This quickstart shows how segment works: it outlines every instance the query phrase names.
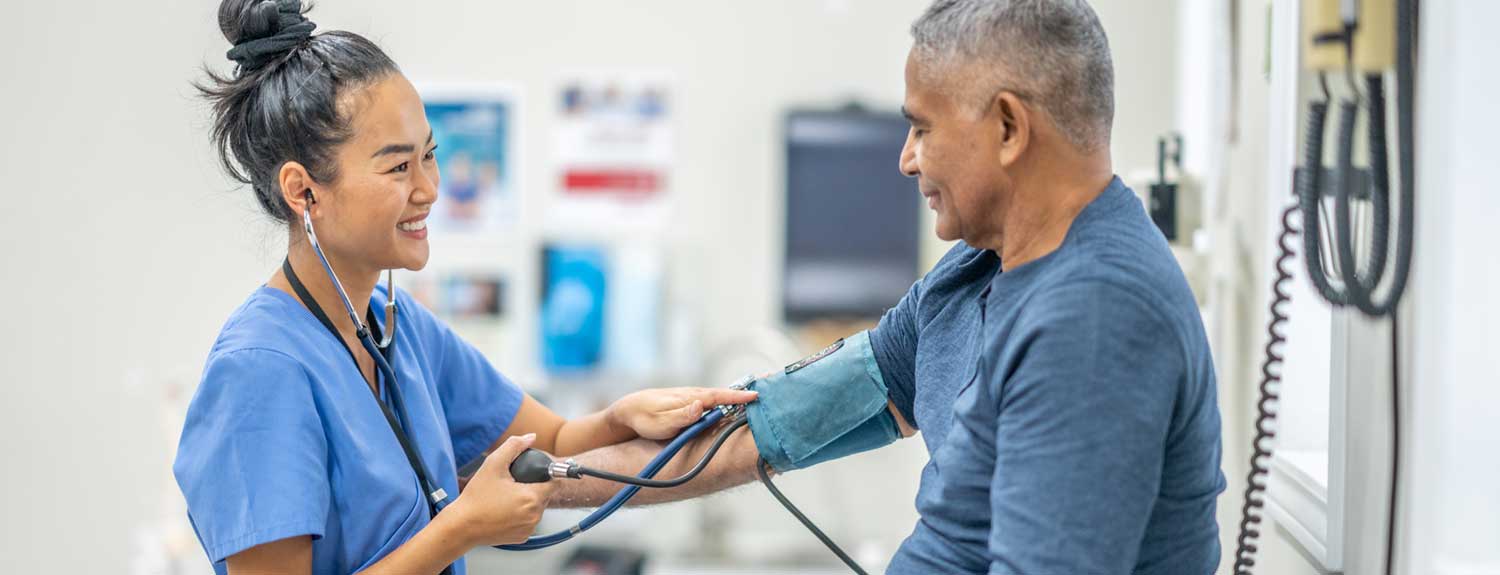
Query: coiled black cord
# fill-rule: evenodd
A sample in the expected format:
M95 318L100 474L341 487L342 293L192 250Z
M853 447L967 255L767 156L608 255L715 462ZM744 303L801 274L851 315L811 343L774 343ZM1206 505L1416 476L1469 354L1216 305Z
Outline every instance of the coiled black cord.
M1350 199L1354 192L1353 164L1352 160L1354 123L1358 105L1352 101L1344 103L1339 136L1341 143L1338 162L1339 171L1343 175L1336 195L1335 214L1337 237L1334 248L1342 264L1341 273L1345 297L1340 305L1353 305L1372 318L1392 314L1404 291L1408 277L1412 248L1414 200L1412 186L1408 179L1409 165L1401 165L1400 225L1397 231L1397 253L1389 290L1383 300L1376 298L1375 291L1386 271L1389 234L1389 171L1384 78L1378 74L1366 76L1369 129L1369 150L1373 184L1371 188L1374 216L1370 260L1362 273L1355 261L1356 255L1351 234ZM1403 160L1411 157L1407 149L1412 141L1403 135L1401 141ZM1409 106L1402 105L1397 115L1410 114ZM1409 105L1410 95L1400 94L1400 101Z
M1346 305L1347 293L1332 286L1324 270L1320 241L1320 217L1321 203L1323 143L1329 102L1325 100L1311 103L1308 114L1308 125L1304 149L1304 164L1307 176L1298 180L1296 192L1302 216L1303 255L1310 279L1322 297L1334 305Z
M1234 571L1236 575L1250 575L1257 549L1256 541L1261 534L1258 528L1263 519L1262 515L1271 448L1269 444L1277 435L1271 427L1276 418L1277 408L1273 403L1279 400L1281 376L1279 368L1284 359L1280 349L1287 339L1280 329L1288 320L1288 316L1282 308L1290 303L1291 297L1285 286L1293 279L1287 263L1294 257L1292 243L1299 232L1292 224L1291 216L1299 210L1299 206L1293 204L1282 212L1282 230L1278 239L1279 255L1275 262L1276 277L1272 285L1273 299L1269 307L1270 319L1267 328L1269 339L1265 346L1262 366L1255 434L1244 496Z
M1334 286L1323 270L1319 226L1322 196L1322 159L1327 109L1326 78L1319 75L1325 86L1325 100L1311 104L1306 144L1306 176L1297 187L1304 229L1304 253L1309 277L1323 298L1335 306L1352 305L1373 318L1392 314L1403 295L1409 276L1414 231L1413 48L1414 9L1411 0L1400 0L1397 9L1397 130L1399 179L1399 222L1396 231L1396 255L1389 288L1383 300L1374 293L1386 275L1389 261L1390 223L1390 189L1385 84L1382 73L1365 75L1368 134L1371 173L1370 200L1373 207L1372 237L1367 261L1362 267L1358 262L1350 206L1357 182L1353 160L1355 129L1361 103L1355 98L1340 104L1337 169L1339 175L1334 210L1336 232L1329 247L1341 285ZM1353 29L1333 38L1343 43L1353 90Z
M1354 156L1356 126L1360 112L1360 103L1350 98L1341 103L1337 137L1339 142L1337 169L1340 176L1336 193L1334 212L1336 233L1332 247L1341 265L1339 269L1347 301L1353 303L1360 294L1368 294L1379 282L1386 272L1389 225L1389 203L1386 198L1386 192L1377 185L1369 185L1370 201L1374 209L1373 231L1368 263L1360 262L1354 246L1360 241L1353 233L1354 223L1350 208L1358 186ZM1384 114L1383 108L1378 114L1373 106L1376 101L1384 102L1382 97L1373 92L1367 97L1371 107L1369 114L1372 176L1381 169L1375 165L1377 146L1374 133L1375 125L1384 123L1375 118ZM1377 88L1381 84L1377 76L1371 79L1371 84Z
M763 458L758 458L756 465L758 478L778 501L831 551L855 573L859 575L868 575L865 571L795 506L782 493L772 482L766 470L768 466Z

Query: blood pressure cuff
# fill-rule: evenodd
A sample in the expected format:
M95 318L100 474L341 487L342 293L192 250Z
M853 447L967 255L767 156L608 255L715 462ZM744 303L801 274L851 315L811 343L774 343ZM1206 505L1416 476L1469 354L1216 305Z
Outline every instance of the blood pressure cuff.
M749 422L759 454L778 472L786 472L887 445L901 437L896 422L888 409L888 391L873 355L868 332L860 332L752 384L749 388L758 392L758 399L746 405Z

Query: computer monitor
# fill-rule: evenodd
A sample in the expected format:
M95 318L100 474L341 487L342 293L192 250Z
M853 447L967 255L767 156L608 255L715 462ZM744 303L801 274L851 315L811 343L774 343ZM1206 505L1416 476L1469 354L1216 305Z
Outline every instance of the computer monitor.
M897 164L910 125L899 113L850 109L833 111L793 110L786 116L786 218L782 300L785 320L794 323L823 318L876 318L906 293L920 273L918 256L921 201L914 179L902 175Z

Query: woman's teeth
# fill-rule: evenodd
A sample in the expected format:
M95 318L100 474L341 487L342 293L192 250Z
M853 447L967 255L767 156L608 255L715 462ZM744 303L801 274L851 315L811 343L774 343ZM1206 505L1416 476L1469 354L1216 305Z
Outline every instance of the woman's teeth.
M398 229L409 232L414 232L424 230L426 227L425 219L407 223L398 223Z

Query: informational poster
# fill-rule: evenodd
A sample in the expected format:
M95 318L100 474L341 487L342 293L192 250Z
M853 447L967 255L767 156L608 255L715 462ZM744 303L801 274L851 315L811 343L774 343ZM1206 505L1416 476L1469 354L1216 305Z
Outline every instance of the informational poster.
M597 217L619 218L622 209L648 212L660 208L671 187L671 173L675 156L672 118L673 104L668 82L662 74L628 72L581 73L565 76L556 98L555 145L556 182L560 193L556 212L570 219Z
M401 278L402 288L406 290L420 303L439 316L454 321L490 321L503 319L506 313L507 282L502 275L492 272L471 272L465 271L440 274L426 273L414 274L409 278Z
M606 295L608 287L608 265L605 250L597 246L577 245L547 245L542 252L543 280L540 329L543 367L551 374L573 374L592 371L599 367L604 351L604 325L606 314Z
M434 86L423 88L422 96L437 148L436 153L441 176L440 195L428 223L436 232L483 233L500 231L517 219L518 211L517 135L516 122L518 111L513 92L498 86Z

